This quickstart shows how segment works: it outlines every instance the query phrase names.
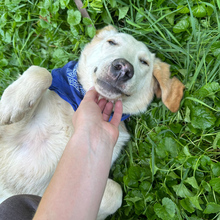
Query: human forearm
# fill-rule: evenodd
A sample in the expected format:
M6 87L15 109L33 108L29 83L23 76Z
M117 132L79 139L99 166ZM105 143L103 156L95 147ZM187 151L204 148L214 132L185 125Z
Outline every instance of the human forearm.
M46 219L76 219L78 220L95 219L97 214L108 176L111 162L113 147L105 146L109 143L92 141L90 135L85 135L86 131L84 134L74 134L67 146L59 163L56 171L43 197L38 210L35 216L34 220L41 219L39 220ZM95 140L99 140L96 137ZM51 210L57 210L54 212ZM93 139L94 135L92 134ZM90 146L95 145L97 146Z
M61 158L54 175L42 199L36 214L34 220L67 220L71 219L84 220L92 220L96 218L107 180L111 164L111 160L114 146L117 140L119 133L118 128L122 114L122 102L118 100L115 104L114 114L110 122L108 121L114 105L103 99L98 101L98 93L93 89L87 92L77 111L74 113L73 120L73 125L75 129L75 133L67 145Z

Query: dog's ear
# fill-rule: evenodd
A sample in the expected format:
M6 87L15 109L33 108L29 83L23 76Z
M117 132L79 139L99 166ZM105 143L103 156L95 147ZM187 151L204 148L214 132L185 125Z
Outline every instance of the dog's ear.
M162 100L165 105L170 111L174 112L178 111L180 104L180 102L183 96L183 91L185 87L175 76L171 80L170 77L170 66L166 63L162 62L157 58L156 58L154 63L154 67L153 74L155 78L154 91L156 95L158 98L162 98Z
M114 27L111 25L109 25L101 29L96 31L96 36L94 36L100 39L102 39L106 37L111 35L112 34L118 33L118 30Z

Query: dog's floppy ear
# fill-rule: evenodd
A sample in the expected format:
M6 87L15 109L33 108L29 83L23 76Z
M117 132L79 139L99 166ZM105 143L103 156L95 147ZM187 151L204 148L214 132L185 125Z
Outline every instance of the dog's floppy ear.
M157 58L156 58L154 63L154 67L153 74L155 78L154 91L156 95L158 98L162 98L162 100L165 105L170 111L174 112L178 111L180 104L180 102L183 96L183 91L185 87L175 76L171 80L170 77L170 66L166 63L162 62Z
M114 27L111 25L109 25L101 29L96 31L96 35L95 37L102 39L106 37L111 35L112 34L118 33L118 30Z

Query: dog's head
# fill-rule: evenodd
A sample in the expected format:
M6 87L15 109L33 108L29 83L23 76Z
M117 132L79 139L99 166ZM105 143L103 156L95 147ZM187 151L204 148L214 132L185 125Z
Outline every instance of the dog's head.
M184 85L176 78L170 79L169 65L160 61L160 60L155 57L142 42L138 41L128 34L120 33L112 26L108 26L96 32L98 33L96 35L93 39L83 50L79 61L79 65L78 69L79 79L85 90L87 90L94 85L99 94L109 100L113 100L122 99L124 113L133 114L145 111L156 93L157 97L162 97L162 100L169 109L174 112L178 110L183 94Z

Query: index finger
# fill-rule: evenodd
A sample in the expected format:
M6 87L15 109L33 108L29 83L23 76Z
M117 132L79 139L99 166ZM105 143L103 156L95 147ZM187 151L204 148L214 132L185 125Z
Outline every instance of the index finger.
M88 101L93 101L97 100L98 96L98 92L96 91L94 85L92 88L87 91L83 99L83 100Z

